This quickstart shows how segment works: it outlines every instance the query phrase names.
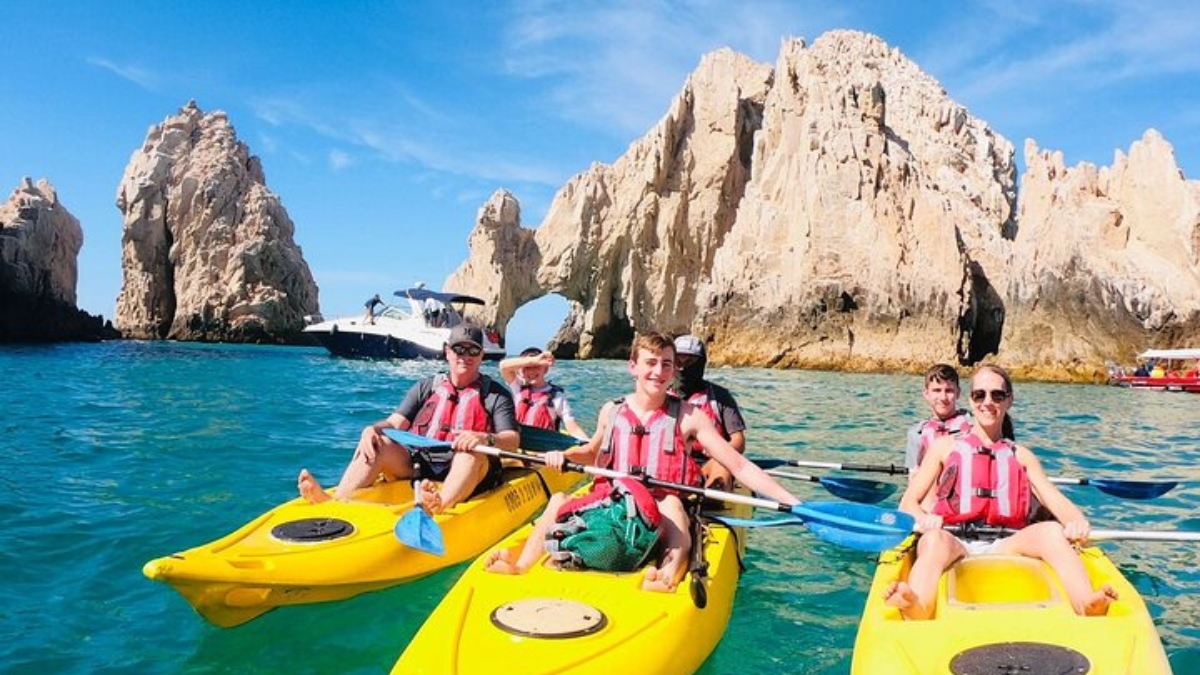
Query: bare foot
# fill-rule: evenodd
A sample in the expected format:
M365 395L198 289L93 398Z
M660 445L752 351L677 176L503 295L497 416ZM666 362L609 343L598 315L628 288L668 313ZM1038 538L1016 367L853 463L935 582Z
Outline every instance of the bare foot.
M1093 595L1084 602L1083 611L1083 616L1102 616L1106 614L1111 603L1118 599L1118 594L1111 585L1105 584L1095 591Z
M643 581L641 585L642 590L661 592L671 592L676 588L677 584L675 579L675 575L668 575L662 569L652 566L648 566L645 571Z
M920 620L929 618L922 608L919 598L909 585L903 581L895 581L884 590L884 600L887 605L897 608L905 619Z
M502 549L492 553L488 558L485 564L485 569L489 572L501 574L520 574L524 572L511 560L511 554L508 549Z
M422 506L430 515L441 513L443 508L441 497L436 484L431 481L423 480L419 483L417 496Z
M302 497L311 504L318 504L330 500L331 496L326 492L307 469L302 469L298 477L297 486L301 497Z

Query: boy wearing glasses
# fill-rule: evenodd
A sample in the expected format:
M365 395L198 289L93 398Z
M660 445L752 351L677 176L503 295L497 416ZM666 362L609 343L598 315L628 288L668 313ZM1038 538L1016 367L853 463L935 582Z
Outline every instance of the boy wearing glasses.
M397 408L386 418L364 428L354 454L337 487L336 499L350 502L356 489L370 485L381 475L390 480L425 479L419 498L430 513L437 513L473 495L496 487L500 481L500 458L470 452L477 446L486 445L512 451L519 447L519 435L511 395L505 387L479 372L483 360L482 331L474 325L463 323L453 328L444 349L450 372L427 378L413 385ZM382 430L387 428L413 431L428 437L452 442L452 451L412 450L386 436ZM299 493L312 504L331 499L306 468L298 476ZM440 488L427 481L441 481Z

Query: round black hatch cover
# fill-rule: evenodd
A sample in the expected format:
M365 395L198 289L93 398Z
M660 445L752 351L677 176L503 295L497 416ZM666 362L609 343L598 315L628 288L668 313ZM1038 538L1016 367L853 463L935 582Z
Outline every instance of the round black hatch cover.
M271 535L278 540L288 542L302 542L311 543L332 540L348 536L354 532L354 526L346 521L334 518L310 518L292 521L275 526L271 531Z
M961 652L953 658L950 664L950 671L955 675L1084 675L1092 671L1090 662L1083 654L1063 646L1031 642L1009 642L979 646Z

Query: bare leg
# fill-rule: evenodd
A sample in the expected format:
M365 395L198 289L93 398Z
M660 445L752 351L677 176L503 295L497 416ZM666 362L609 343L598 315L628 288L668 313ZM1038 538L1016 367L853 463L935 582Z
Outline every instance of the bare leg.
M885 591L885 603L897 608L906 619L922 620L931 618L935 613L936 594L941 575L951 565L966 554L966 549L954 536L943 530L934 530L923 534L918 541L916 559L911 569L907 580L898 580Z
M528 570L544 553L546 533L554 523L559 510L569 497L563 493L557 493L552 496L543 512L536 521L529 537L526 541L518 559L514 562L508 549L503 549L492 553L487 560L486 568L489 572L513 574L521 574Z
M456 452L452 458L450 469L438 492L434 495L421 494L422 503L430 513L439 513L443 510L451 507L468 497L485 477L489 468L489 462L486 456L468 452Z
M298 477L297 484L300 495L311 504L315 504L322 503L331 499L330 495L324 491L322 487L307 469L302 469Z
M668 495L659 502L659 508L662 518L664 553L660 567L647 566L642 585L643 590L668 592L674 590L680 580L685 569L685 564L689 557L692 543L688 525L688 517L682 501L674 495Z
M336 498L342 501L350 501L355 490L373 484L378 476L382 473L390 479L403 479L413 476L411 456L407 448L368 426L363 432L357 447L337 487Z
M1043 522L1031 525L1014 534L1004 543L1003 551L1042 559L1054 569L1063 585L1074 610L1078 615L1093 616L1106 614L1109 604L1118 597L1116 593L1110 586L1094 589L1085 567L1077 552L1065 536L1061 525L1056 522Z

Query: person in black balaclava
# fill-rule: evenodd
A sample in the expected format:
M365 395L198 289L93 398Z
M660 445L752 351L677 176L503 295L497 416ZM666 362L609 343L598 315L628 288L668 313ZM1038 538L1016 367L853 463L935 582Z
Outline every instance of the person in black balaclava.
M706 351L702 342L696 335L681 335L674 340L677 365L676 393L684 400L701 409L712 419L723 436L740 454L745 452L745 423L735 399L728 389L708 381L704 377L707 361ZM732 488L732 475L717 462L706 462L703 466L706 486L716 489ZM703 453L698 447L693 451Z

